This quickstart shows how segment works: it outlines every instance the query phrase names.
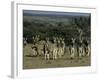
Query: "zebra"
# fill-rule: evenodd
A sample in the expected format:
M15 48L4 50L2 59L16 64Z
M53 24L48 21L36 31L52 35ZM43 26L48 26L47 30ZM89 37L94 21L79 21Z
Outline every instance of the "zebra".
M50 58L49 50L48 45L49 47L48 43L45 43L44 48L44 52L45 60L49 60Z
M73 45L71 48L71 53L70 56L72 60L75 56L75 47Z
M79 57L82 58L80 57L85 56L86 50L85 52L85 47L86 47L83 42L83 39L80 39L80 43L78 49Z
M73 38L71 39L72 41L72 43L70 51L70 56L72 60L75 56L75 50L76 52L75 47L75 40L77 39Z
M63 38L59 38L58 43L58 55L60 59L64 54L65 50L65 43Z
M87 52L86 56L90 56L91 50L89 43L88 46L86 48L86 54Z
M38 52L37 54L37 49L34 44L31 48L32 48L32 56L37 56Z
M27 38L23 38L23 42L24 48L27 44Z

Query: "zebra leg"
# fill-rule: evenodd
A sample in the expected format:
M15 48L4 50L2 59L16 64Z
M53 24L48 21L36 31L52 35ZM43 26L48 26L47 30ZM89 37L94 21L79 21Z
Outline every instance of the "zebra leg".
M47 54L47 60L49 60L49 54Z
M91 55L90 54L90 50L91 52L89 45L88 47L88 51L87 56Z
M83 57L82 56L82 54L80 50L79 51L79 58Z
M45 61L47 58L47 54L45 54Z
M74 54L75 52L72 48L71 53L71 59L73 59L74 58Z
M71 53L71 59L75 58L74 57L74 53Z
M45 61L47 58L47 51L45 51Z
M88 51L87 54L88 57L90 55L90 51Z

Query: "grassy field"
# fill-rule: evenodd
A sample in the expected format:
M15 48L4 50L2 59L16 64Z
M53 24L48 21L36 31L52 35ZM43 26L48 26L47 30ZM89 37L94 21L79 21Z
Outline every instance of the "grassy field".
M51 68L66 67L73 67L86 66L90 66L91 65L91 61L90 56L88 57L86 56L80 59L79 60L77 56L76 55L75 59L71 60L70 57L69 53L67 51L64 56L63 55L61 59L53 60L52 59L48 61L47 62L44 58L44 56L40 56L36 57L31 56L32 52L31 47L32 44L29 44L27 45L23 48L23 69L31 69L46 68Z

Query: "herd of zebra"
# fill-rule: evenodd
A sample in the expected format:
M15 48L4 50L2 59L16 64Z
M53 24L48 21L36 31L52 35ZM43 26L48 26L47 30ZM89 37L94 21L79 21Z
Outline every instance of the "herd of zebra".
M61 37L52 37L52 39L51 41L49 37L45 38L45 40L41 40L39 35L36 35L36 36L31 39L33 39L33 43L31 47L32 53L31 55L33 56L37 56L35 57L40 56L44 56L44 59L47 60L53 59L54 60L61 58L66 54L66 51L70 53L70 59L74 59L77 52L78 58L81 58L85 56L90 56L91 50L90 44L89 44L87 40L87 45L83 43L83 42L82 38L81 40L79 40L80 45L76 45L76 39L75 38L71 38L71 40L72 44L70 46L66 46L65 41L65 39ZM25 47L28 43L27 44L27 40L25 37L23 42L24 46L25 49Z

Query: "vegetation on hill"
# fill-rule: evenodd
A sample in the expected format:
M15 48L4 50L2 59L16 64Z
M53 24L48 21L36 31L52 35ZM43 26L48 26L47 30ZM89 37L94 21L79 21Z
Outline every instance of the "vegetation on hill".
M90 29L91 24L90 21L91 23L90 19L91 20L90 16L78 16L64 17L58 16L54 17L46 16L24 16L23 19L23 37L26 37L28 40L27 39L28 43L32 43L32 37L38 35L42 36L41 37L41 39L45 39L46 37L50 37L51 40L53 36L58 37L64 37L65 39L65 43L68 44L69 44L72 37L77 39L77 40L79 39L79 35L80 35L79 31L80 29L82 33L82 37L87 38L85 39L90 39L91 35L90 37L91 31L90 33L91 27Z

